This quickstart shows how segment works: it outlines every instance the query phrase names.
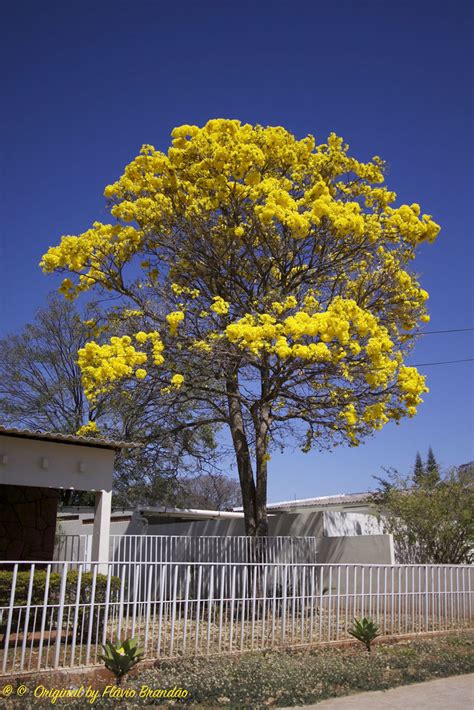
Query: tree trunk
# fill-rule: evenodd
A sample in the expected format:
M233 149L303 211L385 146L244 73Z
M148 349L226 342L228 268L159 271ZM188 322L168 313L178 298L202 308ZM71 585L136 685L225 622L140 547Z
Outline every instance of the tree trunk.
M267 404L263 404L252 411L256 435L256 503L255 501L257 528L256 535L261 536L268 536L267 499L267 480L268 458L268 435L270 423L270 413Z
M266 508L266 458L257 456L257 487L255 483L253 470L239 395L237 373L233 374L227 378L226 385L229 413L230 428L235 452L242 494L245 528L246 534L250 536L266 536L268 531Z
M246 535L267 537L268 531L268 523L266 507L267 501L267 457L268 435L270 420L269 410L267 406L261 406L252 413L256 434L256 482L255 482L252 464L239 395L237 372L227 378L226 385L229 413L230 428L235 452L242 494Z

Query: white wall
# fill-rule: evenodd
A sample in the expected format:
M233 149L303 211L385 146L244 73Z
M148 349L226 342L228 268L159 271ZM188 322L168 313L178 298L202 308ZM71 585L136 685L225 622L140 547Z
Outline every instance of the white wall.
M269 516L269 536L345 536L378 535L385 532L375 516L369 514L333 511L300 511L302 512L273 514ZM146 534L171 535L245 535L244 523L243 519L231 520L214 520L169 522L164 518L150 518L146 530Z
M323 537L318 539L318 563L342 564L344 563L359 564L394 564L392 535L381 535L366 535L331 537Z
M374 515L359 513L324 511L324 535L329 537L340 536L380 535L384 534L383 526Z
M24 438L0 435L0 484L33 486L83 490L111 490L114 466L115 451L108 449L40 440L32 440Z
M63 515L59 513L57 521L57 533L68 535L91 535L93 530L94 510L88 513L80 513L76 514L69 512ZM142 534L144 528L141 520L137 513L130 511L121 512L117 511L112 513L110 521L110 535Z

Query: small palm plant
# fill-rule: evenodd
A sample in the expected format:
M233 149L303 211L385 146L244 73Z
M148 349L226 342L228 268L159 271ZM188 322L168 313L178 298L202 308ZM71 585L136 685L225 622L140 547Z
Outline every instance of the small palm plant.
M119 686L122 679L144 656L144 651L138 647L138 639L132 638L116 644L108 642L103 646L104 654L99 657L103 660L107 669L114 673L116 677Z
M365 617L360 620L354 618L352 627L348 633L354 637L366 646L368 652L370 652L372 643L380 634L379 627L370 619Z

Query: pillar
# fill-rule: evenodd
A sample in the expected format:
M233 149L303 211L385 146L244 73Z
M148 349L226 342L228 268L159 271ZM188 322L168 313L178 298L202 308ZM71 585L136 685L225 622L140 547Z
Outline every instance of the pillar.
M109 559L110 522L111 512L111 507L112 491L100 490L95 493L95 508L92 545L92 561L96 561L103 564L98 564L98 573L103 574L108 574L108 568L107 563Z

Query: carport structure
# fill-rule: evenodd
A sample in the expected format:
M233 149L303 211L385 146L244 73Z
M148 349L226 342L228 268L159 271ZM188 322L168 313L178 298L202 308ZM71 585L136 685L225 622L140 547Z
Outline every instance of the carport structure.
M4 427L0 426L0 561L49 561L53 559L57 512L60 490L95 491L95 507L92 548L92 560L104 563L108 561L112 486L115 457L120 450L140 447L136 443Z

